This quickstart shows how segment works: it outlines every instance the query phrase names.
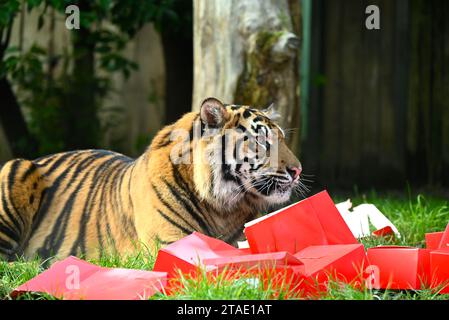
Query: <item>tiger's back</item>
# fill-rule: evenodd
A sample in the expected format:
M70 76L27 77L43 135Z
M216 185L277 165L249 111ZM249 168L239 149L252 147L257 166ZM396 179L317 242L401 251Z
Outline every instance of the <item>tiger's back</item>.
M130 175L134 160L117 153L101 150L87 150L56 154L31 161L21 159L13 160L5 164L0 172L0 214L0 230L1 254L8 256L15 254L23 254L28 257L37 254L42 257L48 257L57 254L62 256L71 255L94 255L93 248L123 246L136 239L133 218L127 219L126 212L130 212L131 200L123 196L125 189L130 188Z

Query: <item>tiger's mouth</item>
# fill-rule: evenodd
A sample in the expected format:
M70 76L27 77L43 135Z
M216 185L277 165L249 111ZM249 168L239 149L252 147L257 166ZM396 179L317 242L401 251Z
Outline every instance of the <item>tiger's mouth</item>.
M300 187L299 183L299 179L290 179L286 177L272 176L267 176L259 179L252 179L252 185L256 194L263 197L267 202L275 204L282 203L288 201L290 197L294 190Z

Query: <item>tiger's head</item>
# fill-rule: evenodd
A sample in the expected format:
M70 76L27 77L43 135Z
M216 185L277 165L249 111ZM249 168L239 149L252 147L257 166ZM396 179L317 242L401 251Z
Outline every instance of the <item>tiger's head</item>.
M219 203L225 208L232 209L244 200L260 207L283 203L288 201L294 189L300 187L300 176L302 169L301 163L287 146L284 132L275 122L276 113L273 109L261 111L247 106L225 105L215 98L209 98L204 100L193 127L194 142L192 146L193 152L193 173L195 186L200 195L212 203Z

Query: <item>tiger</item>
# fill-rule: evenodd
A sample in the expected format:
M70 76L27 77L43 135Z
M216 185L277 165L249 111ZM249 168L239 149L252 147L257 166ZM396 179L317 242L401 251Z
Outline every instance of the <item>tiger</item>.
M148 148L136 159L111 151L93 149L58 153L33 160L15 159L5 163L0 172L0 258L12 261L18 258L63 258L71 255L92 259L98 258L107 250L123 255L130 254L141 245L151 248L168 245L196 231L234 245L243 238L243 227L245 223L259 216L266 207L288 201L293 191L300 186L301 163L287 145L284 131L276 122L276 113L273 108L262 110L248 106L222 103L218 98L209 97L202 102L199 111L187 113L175 122L162 128L154 137ZM273 150L276 146L276 158Z

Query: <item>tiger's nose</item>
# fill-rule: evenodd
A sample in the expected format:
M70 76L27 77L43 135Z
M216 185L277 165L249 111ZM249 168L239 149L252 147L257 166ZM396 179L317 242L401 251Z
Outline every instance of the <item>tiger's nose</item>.
M293 180L297 179L301 173L302 169L299 167L291 166L287 168L287 171L291 176Z

